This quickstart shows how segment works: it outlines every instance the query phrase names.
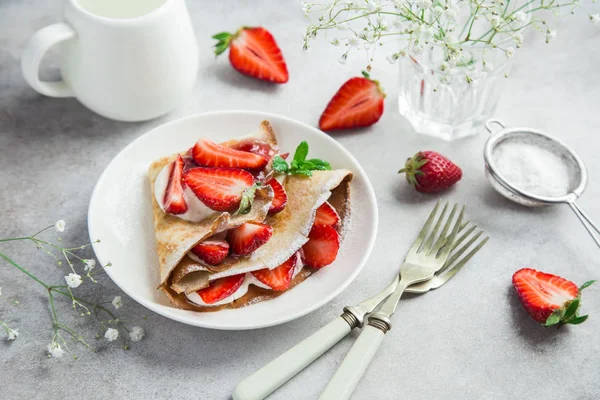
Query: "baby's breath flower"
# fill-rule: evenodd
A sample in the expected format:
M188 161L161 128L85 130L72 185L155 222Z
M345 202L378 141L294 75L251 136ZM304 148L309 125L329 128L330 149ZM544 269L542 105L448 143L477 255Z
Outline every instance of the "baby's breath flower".
M83 260L85 267L84 265L84 269L87 273L88 272L95 268L96 262L94 259L86 259L84 260Z
M80 275L73 273L69 273L68 275L64 277L65 280L67 284L70 288L76 288L81 285L82 281L82 279Z
M112 304L114 307L114 308L118 310L122 305L122 300L121 296L115 296L113 300L112 299Z
M490 22L492 26L492 27L497 28L501 25L502 21L502 18L498 15L494 15L490 18Z
M419 8L424 10L429 9L432 5L432 0L417 0L416 4L417 4Z
M527 22L528 18L527 14L526 13L522 11L519 11L514 14L514 20L520 24L523 24Z
M142 327L138 326L134 326L129 334L130 340L133 342L138 342L144 338L145 334L144 330Z
M340 58L338 61L340 64L345 65L347 61L347 53L344 53Z
M508 59L509 58L513 58L515 53L515 49L512 47L508 47L507 49L506 47L505 53Z
M5 330L7 334L6 340L8 341L12 341L16 340L19 336L19 333L17 329L12 329L8 327L5 326Z
M358 47L360 43L360 42L359 38L355 37L350 37L352 38L348 39L348 45L352 47Z
M556 36L556 31L549 28L548 28L545 35L546 39L546 43L549 43L551 39L555 38Z
M48 343L47 349L49 356L49 357L56 358L62 358L65 352L62 348L59 343L53 341L49 345Z
M517 48L520 48L522 45L524 38L522 34L520 33L516 33L512 36L515 41L515 44Z
M345 31L349 29L349 27L347 23L343 22L342 23L336 24L336 28L341 31Z
M483 70L486 72L492 72L494 69L494 65L488 62L484 62L483 66Z
M379 11L380 7L380 5L374 0L367 0L367 8L370 13L373 13Z
M593 14L589 16L591 22L595 25L599 23L600 21L600 14Z
M306 17L308 15L310 11L311 5L305 2L302 2L302 10Z
M64 220L61 219L56 222L54 226L55 230L59 233L64 232L66 224Z
M441 63L439 69L443 72L448 70L449 68L449 64L445 61Z
M111 342L117 339L119 335L119 331L116 329L112 328L108 328L104 335L105 339L110 342Z

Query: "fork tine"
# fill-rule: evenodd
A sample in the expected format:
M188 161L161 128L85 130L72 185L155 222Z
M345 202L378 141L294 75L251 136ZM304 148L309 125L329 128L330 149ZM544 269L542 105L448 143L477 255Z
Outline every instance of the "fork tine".
M448 243L453 243L458 233L463 220L465 211L466 205L463 206L456 222L453 227L451 235L448 238ZM445 246L436 254L436 258L447 258L450 253L452 246ZM456 203L451 214L452 216L459 205ZM447 242L445 238L440 238L442 244ZM451 223L450 217L448 223Z
M432 254L434 249L439 243L439 238L434 238L432 234L427 244L429 245L427 247L423 246L422 251L426 253L428 256ZM442 230L442 234L448 230L448 225L452 223L454 216L456 212L457 204L454 204L452 209L445 222L444 226ZM441 217L439 222L442 221ZM436 239L435 241L432 239ZM437 236L437 232L436 233Z
M431 248L431 246L433 242L436 237L442 222L443 221L447 211L449 204L450 203L445 203L444 207L439 217L438 217L436 222L432 231L423 245L422 248L424 250Z
M458 273L458 272L478 251L486 244L490 237L486 236L477 246L457 263L453 265L441 274L436 277L435 282L432 282L431 289L437 289Z
M441 203L439 199L434 208L430 214L426 222L415 240L408 253L416 253L419 249L425 238L433 220Z
M476 224L471 227L464 233L453 243L451 251L453 251L472 233L477 226ZM460 232L471 222L469 221L468 221L462 225L460 231L458 232Z
M479 230L467 243L455 252L451 254L449 258L442 269L439 271L440 273L449 268L464 252L470 248L483 233L483 230Z

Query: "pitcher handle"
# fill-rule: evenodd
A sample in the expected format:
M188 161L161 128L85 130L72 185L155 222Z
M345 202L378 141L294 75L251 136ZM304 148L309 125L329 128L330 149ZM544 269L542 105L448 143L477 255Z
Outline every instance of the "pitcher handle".
M70 26L65 23L57 23L46 27L36 32L26 44L21 62L22 72L25 79L32 88L41 94L52 97L71 97L74 95L72 90L64 80L53 82L41 81L39 78L39 67L45 53L53 46L61 42L72 39L76 36L75 32Z

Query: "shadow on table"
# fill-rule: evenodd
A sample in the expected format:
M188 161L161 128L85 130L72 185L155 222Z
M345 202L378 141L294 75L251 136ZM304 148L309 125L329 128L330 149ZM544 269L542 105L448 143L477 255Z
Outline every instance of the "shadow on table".
M276 93L280 88L280 84L264 81L247 76L244 75L236 70L226 62L221 62L217 63L213 63L203 69L201 72L211 79L215 78L220 81L236 89L242 88L251 91L261 91L268 94ZM203 78L199 77L197 82L202 82Z

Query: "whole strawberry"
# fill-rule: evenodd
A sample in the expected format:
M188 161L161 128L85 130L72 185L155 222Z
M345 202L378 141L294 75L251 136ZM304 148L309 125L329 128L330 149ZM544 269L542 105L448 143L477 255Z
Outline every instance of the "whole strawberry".
M424 193L433 193L442 191L447 189L460 180L462 176L462 170L454 163L439 153L432 151L422 151L417 153L406 161L405 166L398 173L406 173L406 178L409 183L414 186L417 191Z
M529 315L535 320L547 326L567 324L580 324L587 319L588 315L578 316L581 291L596 281L588 281L578 288L576 284L561 277L531 269L525 268L513 273L512 283L523 306Z

